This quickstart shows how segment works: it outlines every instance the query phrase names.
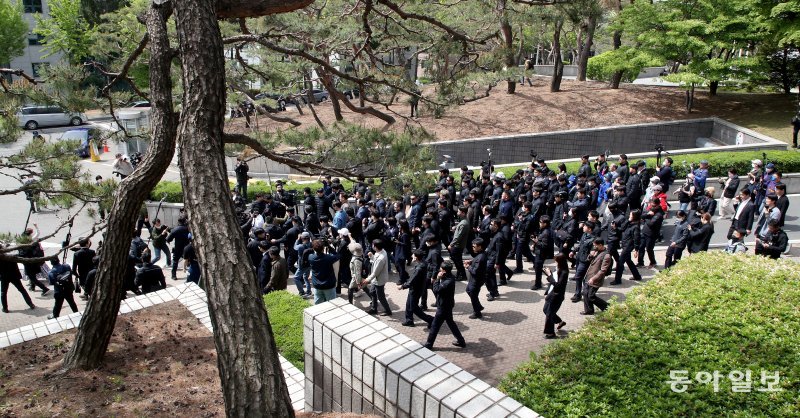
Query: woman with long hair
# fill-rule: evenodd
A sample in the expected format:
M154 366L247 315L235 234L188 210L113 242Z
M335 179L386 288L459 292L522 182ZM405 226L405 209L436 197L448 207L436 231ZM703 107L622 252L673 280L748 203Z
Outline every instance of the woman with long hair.
M567 262L567 256L563 253L559 253L555 258L557 269L555 280L549 267L545 267L543 270L546 275L546 279L550 285L547 289L543 311L546 317L544 330L545 338L551 339L556 337L555 328L560 329L567 324L558 315L558 311L564 299L569 278L569 270Z

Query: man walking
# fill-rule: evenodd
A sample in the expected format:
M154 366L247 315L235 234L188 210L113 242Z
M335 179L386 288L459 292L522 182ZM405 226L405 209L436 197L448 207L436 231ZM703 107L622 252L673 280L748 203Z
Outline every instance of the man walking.
M467 285L466 292L470 298L473 310L473 314L468 318L473 319L478 319L482 317L481 311L485 308L481 304L479 299L480 291L486 280L486 275L487 257L484 251L484 241L480 238L476 238L472 243L472 249L475 256L470 260L464 262L464 266L469 268L470 277Z
M581 315L593 315L595 305L602 311L606 311L608 305L606 301L598 297L596 294L599 288L603 286L604 278L611 272L613 264L613 259L610 254L606 251L604 240L597 238L594 242L594 248L586 275L587 279L584 289L584 311L580 312Z
M688 241L689 228L689 223L687 219L687 214L683 211L679 211L676 216L676 222L671 239L669 247L667 248L664 268L667 269L680 259Z
M321 240L316 239L312 243L313 253L309 255L308 262L311 273L311 280L314 291L314 304L320 304L332 300L336 298L336 276L332 265L341 258L338 254L324 254L325 246Z
M467 218L467 208L461 205L458 209L458 215L459 221L454 230L453 239L448 247L450 258L456 267L457 271L456 281L466 280L466 272L465 270L462 256L468 240L470 232L470 224Z
M79 279L80 286L87 290L86 280L89 272L94 268L93 259L96 255L95 251L91 249L91 239L85 238L78 241L80 247L73 256L73 262L72 264ZM82 299L87 300L89 295L87 291L85 291L81 296Z
M588 221L583 223L583 234L578 242L575 246L570 254L570 258L575 258L577 261L576 271L573 279L576 283L576 289L571 301L575 303L579 302L582 297L582 287L584 279L586 275L589 263L589 258L595 237L592 233L595 226L593 222Z
M73 297L74 285L72 279L72 272L70 266L65 264L61 264L57 256L51 259L52 268L48 274L48 278L55 290L54 295L55 301L52 314L46 318L51 319L58 318L64 301L67 301L73 313L78 311L77 305Z
M455 279L452 275L453 264L448 260L443 263L432 284L433 291L437 299L437 310L431 324L427 340L423 346L428 349L432 349L439 331L443 323L447 323L448 326L455 339L451 344L462 348L466 346L465 340L453 318L454 299L455 289Z
M372 242L373 252L368 253L371 260L371 269L370 274L366 277L362 283L362 288L369 285L369 292L372 299L370 306L369 314L377 314L379 302L385 311L379 316L392 316L391 308L386 298L384 286L389 281L388 264L388 256L385 250L382 240L377 239Z
M434 317L429 316L420 308L419 304L421 295L427 291L426 287L428 280L427 266L423 259L426 256L424 250L418 249L413 252L414 267L412 274L409 280L398 286L399 289L408 289L408 293L405 310L405 320L401 325L409 327L415 326L413 319L415 315L427 323L429 327Z

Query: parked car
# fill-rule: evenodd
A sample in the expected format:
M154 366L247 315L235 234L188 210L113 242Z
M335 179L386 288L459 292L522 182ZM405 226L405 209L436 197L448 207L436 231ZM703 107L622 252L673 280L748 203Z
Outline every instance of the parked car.
M319 103L329 98L329 92L325 90L313 89L312 94L316 103ZM308 104L308 90L306 89L301 91L300 96L304 104Z
M26 129L31 130L46 126L62 126L66 125L79 126L86 122L88 119L85 114L68 112L58 106L25 106L16 114L19 121L19 126Z
M70 130L63 133L59 140L63 141L70 140L79 141L79 145L75 152L78 157L83 158L88 158L90 155L89 149L90 145L90 141L94 136L91 128L82 128L80 129Z
M148 101L136 101L131 103L128 107L133 108L150 108L152 104Z

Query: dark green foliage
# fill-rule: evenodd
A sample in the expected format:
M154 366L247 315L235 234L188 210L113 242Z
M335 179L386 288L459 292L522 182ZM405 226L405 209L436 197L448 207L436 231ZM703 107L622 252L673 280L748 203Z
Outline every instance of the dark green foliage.
M303 325L303 310L311 305L308 301L297 295L284 291L276 291L268 294L263 297L278 350L287 360L300 370L304 370Z
M683 177L689 172L690 163L697 167L700 160L709 160L709 171L711 177L726 177L728 168L735 167L740 175L745 175L751 168L751 161L755 159L764 160L763 151L722 152L722 151L708 153L690 154L669 154L674 161L672 166L678 180ZM766 151L766 162L772 162L776 164L777 170L783 173L791 173L800 172L800 153L793 150L785 151ZM497 170L504 172L507 178L514 174L516 170L526 168L522 166L506 167ZM566 163L568 173L577 173L581 162ZM648 168L654 168L656 164L656 158L645 158ZM557 163L548 162L548 167L557 171ZM635 162L640 159L631 158L629 162ZM609 163L618 161L615 159L609 159Z
M797 393L800 382L800 310L796 309L800 292L797 263L789 261L776 261L757 256L735 256L717 252L697 254L682 260L673 268L660 274L650 283L632 291L625 303L615 305L566 339L548 346L544 352L508 375L501 383L501 390L544 416L622 416L639 417L710 416L799 416L800 412ZM748 393L732 393L728 372L752 370L752 390ZM670 370L687 370L693 382L684 393L674 393L669 386ZM772 373L779 372L781 392L760 392L762 370ZM696 372L724 373L716 394L712 384L701 384L694 380Z

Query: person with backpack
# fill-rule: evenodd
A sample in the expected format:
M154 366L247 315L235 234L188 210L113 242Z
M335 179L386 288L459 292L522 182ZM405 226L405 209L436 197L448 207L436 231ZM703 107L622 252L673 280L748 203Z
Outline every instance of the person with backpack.
M55 302L53 308L52 314L46 318L51 319L58 318L65 300L72 310L73 313L78 312L78 308L73 296L73 293L75 289L72 277L73 274L69 265L60 263L58 257L53 257L51 260L52 267L48 274L48 279L51 285L53 285L55 290L54 295Z
M586 281L583 289L584 311L580 312L581 315L592 315L595 313L594 308L596 306L602 311L606 310L608 306L607 302L596 295L597 292L603 285L605 277L611 273L613 266L613 257L605 250L605 241L599 238L594 240L594 249L590 257L591 260L586 273Z

